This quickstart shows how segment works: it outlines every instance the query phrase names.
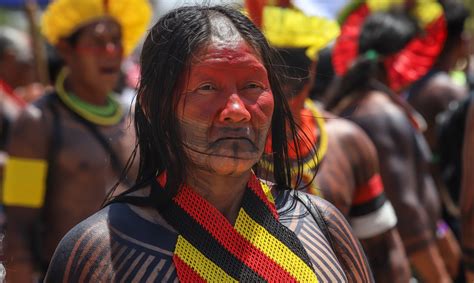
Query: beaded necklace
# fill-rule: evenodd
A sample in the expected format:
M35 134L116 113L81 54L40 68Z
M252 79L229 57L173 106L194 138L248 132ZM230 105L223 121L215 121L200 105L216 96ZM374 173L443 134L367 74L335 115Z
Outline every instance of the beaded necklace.
M110 93L107 97L107 102L105 106L101 106L93 105L82 100L78 97L66 91L64 87L64 83L67 76L67 71L63 69L58 76L55 86L57 94L61 101L73 111L80 116L88 121L101 126L110 126L115 125L121 121L123 116L123 111L119 103L115 100Z

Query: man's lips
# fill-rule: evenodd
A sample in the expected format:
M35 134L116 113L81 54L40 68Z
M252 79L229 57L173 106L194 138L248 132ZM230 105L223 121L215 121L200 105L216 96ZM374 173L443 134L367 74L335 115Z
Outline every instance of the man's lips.
M254 142L250 138L246 137L221 137L223 138L219 138L210 143L210 146L211 148L217 145L218 143L228 141L234 141L247 142L255 149L257 149L257 147Z
M120 69L121 68L113 67L102 67L99 69L102 74L115 74L119 73Z

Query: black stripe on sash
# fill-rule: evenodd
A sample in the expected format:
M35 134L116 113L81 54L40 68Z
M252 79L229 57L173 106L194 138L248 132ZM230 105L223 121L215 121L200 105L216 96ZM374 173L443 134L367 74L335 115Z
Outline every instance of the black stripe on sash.
M238 259L226 249L209 233L195 220L188 215L185 211L174 202L162 212L162 216L176 229L179 231L181 236L183 237L202 253L205 256L221 268L229 275L238 281L244 273L250 281L259 282L265 282L260 276Z
M242 208L250 215L252 219L267 230L271 234L281 242L285 244L289 249L301 259L314 271L311 261L306 251L294 232L289 229L274 218L268 207L262 204L262 200L250 189L247 189L244 195Z

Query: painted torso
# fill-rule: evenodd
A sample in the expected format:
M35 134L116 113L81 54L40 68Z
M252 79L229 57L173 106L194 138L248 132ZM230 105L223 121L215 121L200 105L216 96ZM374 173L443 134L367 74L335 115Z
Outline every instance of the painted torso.
M409 110L405 110L404 106L401 106L403 102L395 102L389 95L379 92L371 92L363 99L343 112L364 130L374 143L381 161L381 172L388 196L395 200L394 194L400 194L394 186L400 176L394 177L393 172L401 172L405 170L404 174L412 174L402 181L410 182L402 185L405 190L413 190L421 204L428 214L431 222L429 228L434 230L436 226L436 219L439 219L440 211L440 204L438 195L428 168L428 163L430 156L429 148L423 137L414 114L408 114ZM400 218L399 229L403 237L412 230L405 227L408 223L402 219L403 211L396 211ZM399 158L404 158L407 163L403 164L393 162ZM386 150L390 144L391 151Z
M72 242L70 237L66 237L61 244L68 249L65 254L68 259L63 270L55 270L56 263L52 263L53 269L49 270L46 282L53 282L61 278L67 282L88 281L114 281L122 280L130 282L177 282L177 275L175 266L173 262L173 252L177 241L178 233L165 222L158 213L151 213L145 209L120 203L116 203L109 206L85 221L75 228L74 234L80 231L81 237ZM281 223L295 233L310 257L319 282L347 282L348 280L343 269L330 244L314 220L301 203L296 202L296 207L291 212L281 216ZM288 195L276 201L279 212L284 211L290 204L287 198L293 198ZM144 220L144 215L155 215Z
M102 203L108 190L112 188L118 180L118 174L111 167L110 156L86 127L61 103L57 100L47 101L51 98L45 97L28 110L40 117L39 121L31 122L27 119L23 120L13 134L12 140L9 151L10 155L25 158L48 160L53 140L59 140L59 145L52 158L54 165L48 164L50 170L49 179L49 185L46 190L44 204L41 210L42 219L41 228L42 247L41 256L43 262L48 262L61 238L75 225L100 209ZM122 166L124 166L133 149L134 138L130 130L125 128L128 120L125 119L117 125L107 127L97 126L98 130L109 143L120 160ZM49 106L50 102L54 104L59 115L60 125L59 138L53 139L53 117ZM24 139L21 146L16 146L15 139Z

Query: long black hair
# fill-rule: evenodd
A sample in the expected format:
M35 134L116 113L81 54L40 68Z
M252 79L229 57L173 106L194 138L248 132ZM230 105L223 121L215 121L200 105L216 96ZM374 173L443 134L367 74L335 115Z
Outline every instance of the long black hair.
M383 64L383 59L387 56L391 55L403 49L408 42L418 33L419 29L416 21L406 13L401 11L392 11L388 12L380 12L370 15L364 22L358 42L359 44L358 57L354 62L347 72L340 80L326 106L328 110L332 110L337 107L341 100L351 95L362 95L370 90L378 90L385 91L386 89L380 89L380 85L386 84L386 71ZM369 55L369 51L373 53Z
M208 7L198 6L190 6L176 9L163 16L151 29L144 43L141 58L141 78L139 83L134 120L140 156L139 168L136 183L142 185L163 172L167 173L166 195L159 200L163 204L176 194L186 175L186 165L188 161L184 150L176 113L186 74L190 67L192 57L210 42L212 34L212 17L225 17L231 22L242 37L257 53L267 71L274 98L274 108L271 127L273 154L274 181L278 190L291 188L291 166L288 154L288 132L293 140L299 140L298 132L287 102L280 86L280 78L281 64L277 54L269 45L262 33L246 16L231 8L219 6ZM298 175L297 179L301 180L302 168L300 161ZM126 194L138 188L136 187L120 195ZM256 165L253 170L259 170Z

